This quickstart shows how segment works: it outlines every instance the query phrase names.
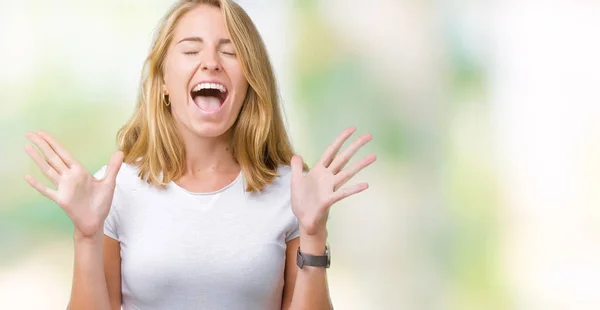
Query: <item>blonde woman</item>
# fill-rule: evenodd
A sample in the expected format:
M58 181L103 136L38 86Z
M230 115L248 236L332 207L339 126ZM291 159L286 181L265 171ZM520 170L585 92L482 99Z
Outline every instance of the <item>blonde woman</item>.
M138 102L132 117L118 134L119 151L112 156L108 164L94 175L89 174L48 132L26 134L44 156L28 145L25 150L57 189L47 188L30 176L25 176L28 183L63 208L74 224L74 275L69 309L143 309L331 309L325 270L330 264L326 226L329 209L335 202L366 189L368 184L345 185L354 175L376 159L372 154L344 168L356 151L371 139L370 135L361 136L341 153L339 149L354 131L351 127L337 137L310 171L299 156L294 156L282 120L274 76L263 42L251 20L241 7L228 0L178 1L164 17L145 65Z

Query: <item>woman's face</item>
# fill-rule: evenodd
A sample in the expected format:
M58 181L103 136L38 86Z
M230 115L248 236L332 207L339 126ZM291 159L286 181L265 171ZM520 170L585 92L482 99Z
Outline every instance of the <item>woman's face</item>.
M168 94L171 104L172 114L177 122L192 133L204 137L216 137L225 133L235 122L245 98L248 86L235 50L228 34L222 14L219 8L209 5L199 5L182 17L176 27L174 36L165 58L163 93Z

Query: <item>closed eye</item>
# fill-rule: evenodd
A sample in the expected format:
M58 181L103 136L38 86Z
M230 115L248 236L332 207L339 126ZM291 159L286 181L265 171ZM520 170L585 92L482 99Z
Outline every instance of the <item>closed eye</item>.
M230 56L234 56L237 54L233 53L227 52L221 52L224 54Z
M192 51L190 52L184 52L185 55L195 55L199 53L196 51Z

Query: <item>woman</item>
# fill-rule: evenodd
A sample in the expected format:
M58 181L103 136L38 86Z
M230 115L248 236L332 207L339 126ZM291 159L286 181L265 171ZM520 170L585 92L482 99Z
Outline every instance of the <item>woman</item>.
M340 148L353 132L354 127L343 131L327 149L313 168L308 173L301 157L294 156L282 120L273 72L263 42L249 17L237 4L227 0L179 1L163 19L146 63L137 106L132 117L118 134L119 151L112 156L107 165L92 177L48 132L28 133L27 137L42 151L44 158L30 145L26 151L57 189L47 188L30 176L25 177L29 184L62 207L73 222L75 257L73 284L69 309L161 309L331 309L325 270L329 265L326 224L329 207L338 200L367 189L367 183L341 187L358 172L375 160L373 154L342 170L359 148L372 138L365 134L338 155Z

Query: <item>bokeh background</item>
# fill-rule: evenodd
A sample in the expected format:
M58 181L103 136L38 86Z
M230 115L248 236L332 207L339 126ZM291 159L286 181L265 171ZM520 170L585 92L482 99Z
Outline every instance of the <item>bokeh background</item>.
M240 0L262 32L276 70L289 128L296 149L312 165L332 138L345 127L355 125L360 133L371 132L375 138L359 155L377 153L379 161L356 178L370 183L371 189L334 207L329 226L334 261L328 275L335 309L540 309L600 309L600 5L599 1L403 0ZM28 187L22 177L28 173L42 177L24 151L26 131L44 129L55 135L91 172L104 165L115 148L115 133L133 111L142 64L156 24L173 1L110 0L96 1L54 0L0 1L0 309L64 309L69 299L72 270L72 225L59 208Z

